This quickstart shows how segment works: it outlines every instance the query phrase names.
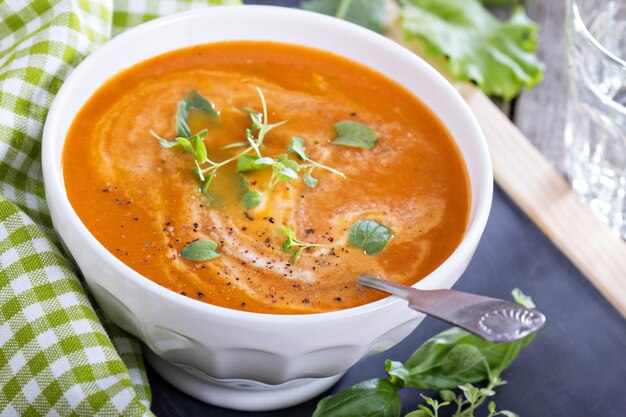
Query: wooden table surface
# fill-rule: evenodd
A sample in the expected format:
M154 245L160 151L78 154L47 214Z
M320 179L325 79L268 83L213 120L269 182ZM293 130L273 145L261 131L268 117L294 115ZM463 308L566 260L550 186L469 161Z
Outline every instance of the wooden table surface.
M495 399L500 408L505 408L527 417L571 417L582 416L626 417L626 389L623 384L626 379L626 322L571 263L508 197L501 189L496 188L491 216L479 247L468 269L455 288L507 299L512 288L517 286L532 296L548 318L548 324L514 364L502 376L510 383L498 389ZM564 0L537 0L527 2L528 13L540 26L540 56L547 68L543 82L533 90L523 92L513 103L499 103L500 107L526 136L556 168L562 171L564 110L567 79L564 52ZM289 409L263 413L246 413L214 407L198 401L175 389L148 367L153 394L153 410L158 416L283 417L310 416L319 398ZM335 393L348 386L366 379L384 376L384 359L404 360L424 341L448 326L428 318L406 340L388 351L365 359L349 370L344 378L326 394ZM403 414L415 409L421 401L416 390L403 392ZM246 3L296 6L299 0L260 0ZM476 417L488 414L483 410Z

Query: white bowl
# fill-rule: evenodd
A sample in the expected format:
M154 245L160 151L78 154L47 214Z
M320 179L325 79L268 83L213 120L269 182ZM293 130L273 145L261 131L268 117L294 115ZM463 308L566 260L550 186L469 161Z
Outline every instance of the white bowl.
M66 135L75 115L92 94L108 79L125 68L159 54L192 45L228 40L269 40L305 45L333 52L375 69L402 84L430 107L445 124L457 142L469 171L472 201L470 222L462 243L444 263L414 286L425 289L449 288L456 282L470 261L487 221L492 195L492 171L486 143L477 123L461 97L441 75L411 52L382 36L347 22L321 15L294 9L262 6L233 6L211 8L168 16L137 27L111 40L81 63L64 84L54 100L44 129L42 154L46 196L55 228L74 257L98 303L115 322L145 342L148 359L160 374L178 388L203 401L226 407L244 410L267 410L290 406L311 398L331 386L347 369L368 354L385 350L406 337L425 317L407 308L404 301L388 298L369 304L335 312L307 315L275 315L244 312L206 304L175 293L145 278L115 258L87 230L69 203L64 186L61 156Z

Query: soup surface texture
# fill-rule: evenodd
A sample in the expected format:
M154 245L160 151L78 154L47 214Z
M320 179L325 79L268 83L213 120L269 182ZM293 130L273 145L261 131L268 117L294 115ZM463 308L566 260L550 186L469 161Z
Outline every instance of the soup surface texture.
M423 103L397 83L361 65L329 53L305 47L268 42L237 41L202 45L171 52L137 64L110 79L89 99L74 120L64 146L63 163L64 180L70 202L84 224L107 250L138 273L177 293L215 305L252 312L290 314L325 312L357 306L382 298L384 294L357 286L356 277L365 273L412 285L438 267L458 246L466 230L470 205L470 190L464 162L449 132ZM203 140L210 160L218 164L247 150L246 128L255 139L260 132L252 127L252 115L262 119L261 95L265 97L268 123L286 122L268 131L258 152L250 148L246 155L277 158L282 154L301 166L296 179L273 175L274 168L266 166L239 174L237 159L221 166L204 194L193 156L181 146L164 148L150 131L163 138L175 139L178 104L194 90L210 101L220 116L189 106L186 121L191 132L209 131ZM349 229L360 220L372 220L386 227L394 235L380 252L369 255L349 242ZM339 136L334 125L348 120L375 130L378 140L372 148L361 148L332 143ZM202 261L187 260L180 252L195 240L211 240L218 244L217 257ZM283 227L289 227L300 242L326 245L304 249L295 263L293 257L299 246L285 249ZM314 166L287 149L295 136L303 139L307 157L346 175ZM255 208L246 208L241 198L250 190L255 198ZM319 182L306 178L307 172Z

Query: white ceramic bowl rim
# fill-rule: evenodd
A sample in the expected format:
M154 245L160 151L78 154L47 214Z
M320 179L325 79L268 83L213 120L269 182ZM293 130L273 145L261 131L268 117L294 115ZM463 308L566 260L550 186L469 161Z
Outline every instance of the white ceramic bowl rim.
M132 41L138 35L175 23L184 24L185 20L203 13L218 13L227 14L236 9L236 13L252 13L260 19L265 15L279 15L286 19L304 18L350 32L354 35L365 39L373 45L390 50L405 60L412 60L414 65L421 66L430 79L450 100L458 101L466 114L461 116L471 118L471 131L467 134L481 139L477 151L479 159L484 166L484 172L480 179L480 183L471 185L485 190L484 198L472 202L471 217L464 239L451 255L434 271L413 286L417 287L436 288L432 283L435 273L470 258L484 229L490 210L493 184L490 158L485 139L469 108L455 89L439 73L410 51L381 35L351 23L316 13L283 7L246 5L242 6L218 6L166 16L138 26L112 39L85 59L68 78L59 91L54 101L45 124L42 147L42 164L47 190L62 196L60 203L60 210L63 216L69 216L95 256L104 258L117 273L127 276L145 289L182 308L195 310L196 314L208 314L254 322L291 323L301 324L356 316L387 307L392 304L405 302L397 298L389 297L364 305L331 312L308 314L269 314L242 311L213 305L189 298L163 287L138 273L119 260L99 243L82 222L70 204L65 191L60 160L55 157L55 142L66 140L58 135L60 114L64 111L63 101L69 99L66 92L78 77L89 70L92 63L96 63L105 52Z

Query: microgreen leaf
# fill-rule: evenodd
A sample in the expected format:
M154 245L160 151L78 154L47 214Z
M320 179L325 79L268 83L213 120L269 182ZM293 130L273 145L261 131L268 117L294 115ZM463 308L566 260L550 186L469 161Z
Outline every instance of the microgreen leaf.
M281 233L282 233L291 241L297 241L296 236L292 229L288 227L282 227L279 229Z
M187 123L188 113L187 109L188 107L186 102L183 100L179 102L178 109L176 116L176 133L178 137L182 137L186 138L192 135L190 128Z
M184 101L186 104L188 109L191 109L200 111L211 117L215 118L219 117L219 113L215 109L214 104L209 101L196 90L192 90L184 97Z
M368 126L357 122L347 120L338 123L334 126L337 136L338 137L331 142L334 144L367 149L372 148L375 146L378 140L378 136L375 131L375 130Z
M169 140L163 138L158 135L153 131L149 131L156 140L160 143L161 147L166 148L171 148L179 145L179 143L177 140L167 141Z
M289 168L284 166L280 167L281 163L278 163L273 166L278 166L276 174L276 178L281 181L284 182L290 182L298 178L298 176L296 172L291 168Z
M262 201L262 197L261 194L255 191L247 191L242 197L241 201L245 208L247 209L251 209L256 207L260 205Z
M525 13L522 5L515 6L509 20L503 22L495 17L477 0L450 1L430 0L401 0L402 10L402 22L405 41L417 39L424 42L427 54L434 56L445 56L448 62L448 68L454 77L460 80L473 81L487 94L501 96L508 100L516 95L522 87L531 88L541 80L545 68L535 55L537 44L537 26Z
M188 114L188 110L198 110L216 119L219 115L215 109L214 105L210 102L198 92L196 90L192 90L179 102L178 109L176 116L176 134L180 137L189 138L192 134L187 122Z
M381 33L386 22L385 4L385 0L309 0L301 2L300 7L306 10L312 11L336 17L347 20L375 31Z
M206 148L205 144L203 140L206 136L208 132L206 129L203 130L189 137L189 141L191 145L193 154L198 163L202 163L206 162L208 157Z
M512 290L512 296L515 302L529 309L533 309L536 307L533 301L532 302L532 298L524 294L519 288L516 288Z
M315 247L332 248L338 246L334 244L318 244L303 242L297 239L295 232L291 228L287 227L282 227L278 230L287 237L286 238L282 245L282 248L285 253L287 253L294 249L298 248L296 252L292 258L292 263L295 264L299 258L303 250L311 247Z
M281 154L277 159L277 161L283 166L281 167L289 168L295 172L299 172L300 168L299 164L295 161L289 159L286 154Z
M264 157L260 158L256 156L248 155L243 155L238 159L237 168L237 172L247 172L265 169L275 164L275 160L269 157Z
M302 160L308 160L309 158L304 149L304 139L294 136L291 140L291 145L286 149L290 152L296 153Z
M316 167L333 173L345 178L347 177L342 172L312 160L309 155L305 152L304 139L299 137L294 136L291 140L291 145L287 149L289 152L294 153L302 160L306 162L302 167L312 167L308 175L305 175L304 181L307 186L314 187L318 184L318 180L312 177L311 174L312 169ZM298 164L295 165L299 168Z
M175 140L180 144L187 153L194 154L194 150L192 145L188 138L182 137L177 137Z
M201 193L206 194L210 186L215 174L213 173L211 173L204 179L202 185L200 189Z
M218 246L217 243L211 240L207 239L208 240L198 240L193 242L189 244L180 252L180 256L188 260L193 261L203 261L215 258L219 256L216 250Z
M399 417L401 412L401 400L397 393L397 389L388 380L382 379L372 379L353 386L335 395L324 398L319 402L315 411L312 417Z
M378 253L383 250L392 236L391 230L376 221L370 220L362 220L353 224L350 229L348 243L352 246L363 249L366 254L373 255Z
M319 180L315 178L311 175L311 171L305 173L303 177L304 184L308 187L313 188L317 186L319 182Z
M451 402L455 400L456 399L456 395L453 391L449 390L441 390L440 392L439 390L439 395L443 400L447 402Z

